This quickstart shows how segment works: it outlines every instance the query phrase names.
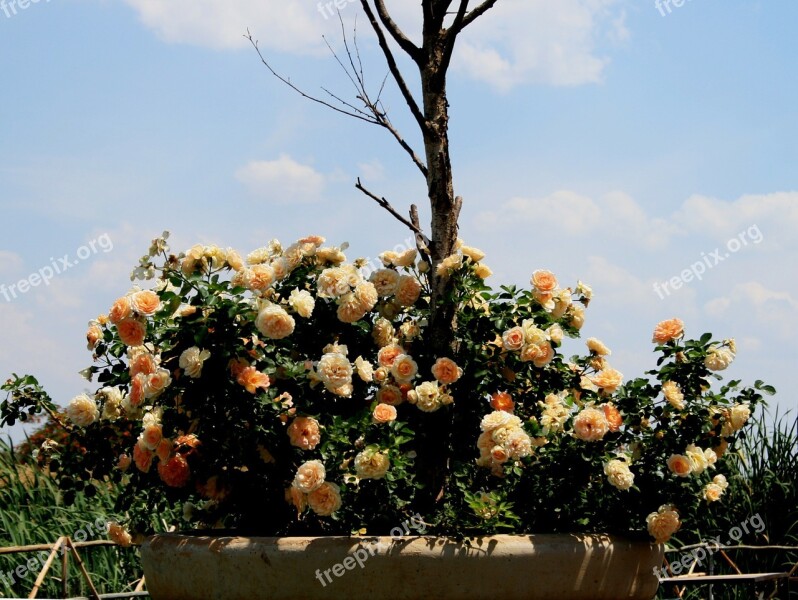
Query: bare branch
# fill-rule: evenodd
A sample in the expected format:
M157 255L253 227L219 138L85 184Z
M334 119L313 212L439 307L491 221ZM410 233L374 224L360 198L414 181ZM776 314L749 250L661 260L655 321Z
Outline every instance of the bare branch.
M497 0L485 0L484 2L475 8L465 16L457 29L453 28L455 27L450 28L450 34L456 35L463 29L489 10L496 4Z
M446 35L446 39L442 61L442 70L446 72L451 61L458 33L462 30L463 24L467 11L470 0L460 0L460 5L458 11L454 20Z
M307 99L327 107L337 112L369 123L377 123L374 119L357 114L340 108L330 103L310 95L305 92L292 83L292 82L275 71L265 59L260 50L257 41L254 40L249 32L245 36L253 46L260 57L261 61L274 76L301 96Z
M421 49L414 44L401 30L392 18L384 4L384 0L375 0L375 5L380 19L385 28L391 35L398 45L418 64L421 58Z
M418 240L419 236L424 243L424 245L429 245L429 240L419 226L410 221L395 210L393 207L385 198L377 196L363 186L359 178L358 177L356 188L375 201L399 221L415 233Z
M417 103L405 81L397 65L392 52L389 47L381 26L377 20L369 4L369 0L361 0L362 5L377 36L379 44L386 58L390 70L402 94L422 132L426 132L428 127L425 119Z
M420 253L429 256L429 240L422 234L416 233L416 244ZM410 214L411 222L416 229L421 230L418 209L417 205L412 204L410 208Z

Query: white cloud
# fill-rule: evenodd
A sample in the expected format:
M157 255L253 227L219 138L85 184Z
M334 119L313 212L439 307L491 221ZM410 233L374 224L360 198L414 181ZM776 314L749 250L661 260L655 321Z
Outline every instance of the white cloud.
M24 267L24 261L18 254L10 251L0 250L0 275L12 275L17 273Z
M359 172L365 181L382 181L384 178L385 170L383 165L377 158L367 163L359 163L357 166Z
M630 196L621 192L611 192L596 200L569 190L561 190L542 198L530 198L518 197L512 198L497 209L483 212L477 216L478 229L495 230L516 223L534 224L535 231L554 231L573 235L600 234L591 239L622 239L631 240L650 249L657 249L666 245L671 235L677 232L675 226L660 218L649 217L638 203Z
M235 174L237 180L244 184L252 194L279 203L306 202L312 202L320 199L325 186L326 180L324 175L319 173L309 166L301 164L287 155L282 155L277 160L269 161L252 161L237 170Z
M606 39L613 44L628 38L623 11L616 7L624 0L503 0L468 28L460 38L454 64L456 69L477 80L486 82L503 92L523 83L540 83L558 85L574 85L599 82L610 59L597 53L598 43ZM166 42L186 43L223 49L244 47L249 43L242 35L249 29L264 48L303 54L327 54L321 35L328 33L333 41L340 37L339 22L314 0L181 0L125 0L138 14L142 22ZM387 6L410 37L418 41L420 37L420 5L406 0L392 0ZM340 12L350 30L356 15L363 28L364 16L357 0L347 0Z

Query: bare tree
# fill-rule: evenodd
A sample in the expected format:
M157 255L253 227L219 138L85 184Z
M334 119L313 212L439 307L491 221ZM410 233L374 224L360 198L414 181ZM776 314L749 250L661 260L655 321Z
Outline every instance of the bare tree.
M417 207L412 204L407 218L394 208L388 200L371 192L358 180L356 187L383 207L415 234L418 247L430 263L430 322L425 336L435 357L453 354L456 305L446 300L452 280L437 273L437 265L454 252L458 233L458 223L463 201L455 192L449 142L449 104L447 96L447 75L458 36L471 24L495 5L498 0L422 0L423 24L420 44L413 41L396 23L383 0L360 0L387 63L390 74L398 87L421 133L424 145L423 159L408 143L391 121L381 101L385 80L375 99L367 92L355 29L354 47L350 47L341 21L347 58L342 59L330 48L356 89L357 105L323 89L330 99L322 99L308 94L273 69L260 52L256 42L249 36L261 59L271 73L304 97L336 111L383 128L393 136L426 179L431 216L429 236L419 222ZM428 418L427 425L417 432L425 452L419 452L419 477L424 484L429 508L441 498L444 487L450 440L439 434L442 430L452 436L454 428L451 416L439 415ZM418 99L398 66L394 49L397 45L418 68L420 95Z

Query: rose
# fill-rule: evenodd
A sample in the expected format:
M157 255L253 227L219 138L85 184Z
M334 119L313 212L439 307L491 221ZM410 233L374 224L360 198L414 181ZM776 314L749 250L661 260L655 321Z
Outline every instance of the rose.
M158 367L158 359L143 347L135 347L128 350L129 362L129 369L131 377L141 374L148 375L154 373Z
M378 300L378 296L376 288L371 282L366 281L362 281L356 285L353 293L362 310L365 312L372 311Z
M712 502L719 501L721 497L725 490L721 486L714 483L710 483L705 486L703 491L704 497L707 502Z
M244 286L250 290L255 291L263 291L273 284L276 279L275 271L272 266L264 264L256 264L250 268L244 269L238 273L242 274Z
M610 484L622 491L626 491L630 489L634 482L634 475L631 471L629 465L625 460L613 459L604 465L604 472L607 477Z
M380 479L384 477L390 466L390 460L387 454L373 449L367 449L356 455L354 463L357 476L361 479Z
M168 370L160 368L153 373L146 376L145 380L144 393L145 397L149 399L154 398L161 394L171 383L172 379Z
M380 297L388 297L394 295L398 287L400 275L394 269L379 269L370 276L369 280L374 286L377 292Z
M384 385L377 391L376 398L379 403L395 406L400 405L404 401L402 393L400 389L393 385Z
M317 280L317 288L319 297L332 298L337 298L351 291L353 275L352 272L343 267L333 267L324 270L319 276Z
M507 437L504 444L505 448L509 451L511 457L517 459L523 458L532 454L532 442L528 434L522 428L518 428L511 431Z
M118 334L121 341L128 346L141 346L144 342L146 331L146 324L141 320L134 318L127 318L122 320L116 325Z
M668 342L682 337L684 333L684 325L683 321L677 318L673 318L673 319L662 321L655 328L652 338L652 342L659 344L664 344Z
M188 463L184 457L179 454L175 454L166 461L159 462L157 470L161 479L167 486L175 488L183 488L189 481L191 472Z
M747 404L736 404L729 412L729 418L732 428L736 431L740 430L750 418L751 414L750 406Z
M649 534L653 537L656 543L666 543L681 525L679 515L675 508L671 505L662 505L657 512L649 514L646 520Z
M490 405L494 410L512 413L515 405L510 394L506 392L496 392L491 397Z
M607 367L591 378L592 383L602 389L604 392L611 393L615 392L621 384L623 380L623 375L618 371L609 367Z
M96 421L99 417L99 409L94 399L85 394L81 394L72 399L66 409L66 413L68 418L79 427L88 427Z
M375 323L372 329L372 337L379 348L382 348L393 344L395 332L393 326L390 321L381 317Z
M484 280L491 276L493 273L491 269L487 265L479 263L475 266L474 270L474 274L478 277Z
M154 451L157 449L162 439L162 427L158 424L152 424L144 429L139 439L139 443L140 443L149 450Z
M258 371L254 366L247 366L240 370L236 378L237 383L241 384L250 394L255 394L259 388L268 389L270 385L270 379L268 375Z
M477 248L472 247L463 245L460 250L464 256L468 258L475 263L479 262L485 258L485 253Z
M287 430L287 435L289 436L291 445L304 450L312 450L317 446L320 441L320 427L318 421L310 417L296 417Z
M518 351L522 349L525 341L525 336L524 331L521 327L517 326L505 331L502 335L502 340L503 348L508 351Z
M330 352L323 355L318 364L317 373L322 382L328 390L332 391L350 384L353 372L353 368L349 361L344 355L337 352Z
M390 368L398 356L405 354L404 349L397 344L391 344L382 347L378 352L378 362L380 366Z
M678 410L682 410L685 408L684 395L679 387L675 382L667 381L662 384L662 392L666 399L672 406Z
M590 338L585 342L590 352L599 356L607 356L611 355L611 352L603 342L596 338Z
M505 427L516 428L521 426L521 420L517 417L507 412L499 410L497 410L484 416L481 422L480 427L483 432L488 432Z
M298 469L292 484L295 488L304 493L310 493L320 488L324 482L326 477L326 470L323 464L317 460L312 460L302 464Z
M623 418L619 410L611 403L608 403L601 406L609 426L609 431L614 432L618 431L623 423Z
M557 280L554 274L547 270L536 270L531 277L530 282L535 291L544 294L552 293L558 286Z
M360 379L365 382L369 382L373 381L374 377L374 369L372 364L359 355L355 361L355 368Z
M87 348L92 351L98 344L103 337L103 332L98 324L94 323L95 324L90 324L86 334L87 344Z
M463 375L463 370L452 360L446 357L438 358L431 370L433 375L438 382L444 385L449 385L454 383Z
M672 454L667 461L667 466L672 473L680 477L688 477L693 471L693 463L688 456L679 454Z
M115 325L119 324L123 320L131 316L132 310L129 296L125 296L118 299L114 302L109 312L108 317L110 322Z
M726 369L734 360L734 354L728 348L718 348L714 347L709 350L705 359L705 366L712 371L721 371Z
M138 314L146 316L151 316L155 314L161 306L161 302L159 296L154 292L150 290L143 290L135 293L130 296L130 306Z
M116 522L109 522L107 526L107 532L110 540L122 547L129 547L132 543L132 536L125 528Z
M409 355L403 354L396 357L391 367L391 373L398 383L406 383L415 377L418 371L417 363Z
M282 307L272 304L263 308L259 313L255 322L256 327L262 334L271 339L282 339L289 336L294 331L295 321Z
M441 407L440 397L440 393L437 382L424 382L416 387L412 391L408 393L408 400L412 399L418 408L424 412L435 412Z
M208 350L200 350L197 346L192 346L181 353L178 363L179 367L184 370L185 374L191 378L200 378L204 362L209 358L211 354Z
M142 444L138 442L134 445L133 454L133 460L137 468L141 471L145 473L149 472L154 458L154 453L142 445Z
M538 351L537 356L533 358L533 363L537 368L542 368L548 365L554 359L554 351L550 343L547 342L538 346L537 345Z
M374 410L373 409L372 419L374 423L381 424L388 423L396 420L397 416L397 411L395 406L385 403L378 403Z
M337 317L341 322L351 324L360 320L367 314L367 309L357 298L354 293L349 292L338 299Z
M400 277L395 294L396 300L400 306L408 307L414 305L418 299L422 290L421 284L419 282L414 276L404 275Z
M298 315L304 318L310 318L315 307L315 300L311 294L306 290L293 289L291 292L289 299L289 304Z
M414 264L418 254L417 250L415 248L411 248L395 256L392 261L394 266L402 268L409 268Z
M298 517L307 507L307 495L302 492L293 486L290 486L286 491L285 498L287 502L296 508Z
M605 416L604 412L593 407L587 407L580 412L574 419L574 433L576 437L584 441L591 442L601 441L609 430L609 424Z
M339 485L329 482L324 482L321 486L309 494L307 498L308 504L315 513L320 516L330 516L340 508L342 504Z

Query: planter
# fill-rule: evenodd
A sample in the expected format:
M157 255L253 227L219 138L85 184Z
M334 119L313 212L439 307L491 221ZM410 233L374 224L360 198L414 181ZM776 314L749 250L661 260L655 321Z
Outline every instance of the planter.
M422 597L440 600L521 600L554 599L558 600L653 599L659 584L652 570L662 564L662 546L615 537L579 535L488 536L471 539L471 546L446 537L363 537L273 538L217 537L165 534L148 538L142 548L142 560L149 593L154 600L249 600L260 598L275 600L347 598L353 600L415 600Z

